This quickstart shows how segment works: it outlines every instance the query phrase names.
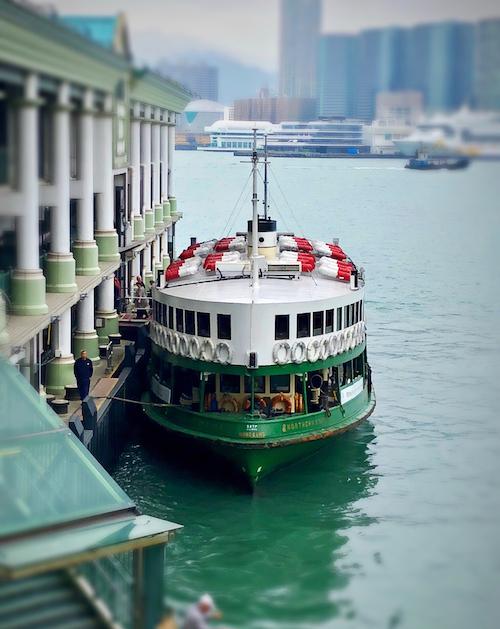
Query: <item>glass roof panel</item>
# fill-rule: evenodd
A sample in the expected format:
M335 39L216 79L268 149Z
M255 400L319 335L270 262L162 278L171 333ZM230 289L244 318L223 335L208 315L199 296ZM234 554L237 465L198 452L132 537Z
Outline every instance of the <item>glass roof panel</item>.
M0 537L71 522L80 519L134 507L134 503L44 402L40 402L37 394L17 371L0 359Z

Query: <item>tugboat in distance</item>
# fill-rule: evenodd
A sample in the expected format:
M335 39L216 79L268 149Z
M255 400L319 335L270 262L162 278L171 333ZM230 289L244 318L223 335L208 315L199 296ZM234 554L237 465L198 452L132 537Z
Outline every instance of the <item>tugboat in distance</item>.
M443 158L429 158L427 154L418 154L417 157L409 159L405 166L406 169L421 170L441 170L439 169L455 170L464 169L469 165L470 161L469 157Z

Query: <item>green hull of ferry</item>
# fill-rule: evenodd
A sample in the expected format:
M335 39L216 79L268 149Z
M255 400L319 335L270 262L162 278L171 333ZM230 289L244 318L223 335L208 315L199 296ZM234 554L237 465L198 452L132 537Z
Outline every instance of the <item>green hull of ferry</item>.
M201 412L178 404L161 407L162 401L151 392L143 395L144 411L150 419L174 436L180 437L201 447L230 464L238 475L242 476L253 486L260 480L278 469L312 454L329 440L346 431L354 428L371 415L375 407L375 395L364 374L356 379L364 384L360 393L342 405L338 404L325 410L289 414L265 419L242 413ZM341 364L363 351L364 346L340 356L311 366L302 365L303 371L333 364ZM155 348L156 353L169 358L178 363L180 359ZM259 376L258 369L256 373L248 372L244 375ZM208 371L206 362L203 367ZM293 374L288 367L287 372ZM356 380L348 385L356 384Z

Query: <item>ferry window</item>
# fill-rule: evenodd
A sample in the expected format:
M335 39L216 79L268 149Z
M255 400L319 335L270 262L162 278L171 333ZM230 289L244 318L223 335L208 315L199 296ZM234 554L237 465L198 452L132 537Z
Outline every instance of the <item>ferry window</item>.
M282 374L278 375L270 376L270 392L272 393L289 392L290 388L290 376L287 374Z
M363 300L362 300L359 302L360 308L359 316L360 320L363 320Z
M311 336L310 332L311 328L311 317L310 313L301 313L297 315L297 337L300 338L307 337Z
M240 393L240 376L232 374L220 374L220 389L221 393Z
M348 305L344 307L344 325L345 327L349 327L350 326L350 322L349 318L350 312L349 305Z
M338 307L340 308L337 308L337 330L341 330L343 326L342 313L342 307Z
M256 376L252 379L254 379L254 393L259 394L265 393L265 376ZM245 376L244 379L244 387L245 393L250 394L251 392L251 377Z
M176 329L179 333L184 331L184 323L183 310L178 308L176 308Z
M224 339L231 340L231 315L221 314L217 314L217 337L220 339Z
M166 304L162 304L162 324L166 326L168 322L168 309Z
M190 310L186 310L185 313L185 332L192 335L196 334L195 325L195 314L194 312Z
M351 375L353 374L352 361L348 361L348 362L343 364L343 368L342 385L344 386L350 384L352 381L353 376Z
M313 334L314 336L323 334L324 312L322 311L315 311L317 312L313 312Z
M275 315L275 339L278 340L289 339L289 315Z
M204 337L210 337L210 314L203 312L197 312L197 323L198 335Z
M326 311L325 316L325 333L327 334L333 332L334 326L334 311L335 310L331 309Z
M168 327L172 329L173 329L174 325L174 319L173 310L174 310L172 306L169 306L168 309Z

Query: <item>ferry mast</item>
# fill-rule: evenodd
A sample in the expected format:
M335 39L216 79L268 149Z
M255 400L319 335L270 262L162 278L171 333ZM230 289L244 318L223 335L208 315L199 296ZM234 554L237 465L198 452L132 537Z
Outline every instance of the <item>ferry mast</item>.
M252 221L252 259L251 263L252 269L252 283L254 288L258 286L259 274L259 268L257 263L258 251L258 208L257 187L258 165L257 142L257 129L253 128L253 133L252 172L252 180L253 184L252 201L253 212Z

